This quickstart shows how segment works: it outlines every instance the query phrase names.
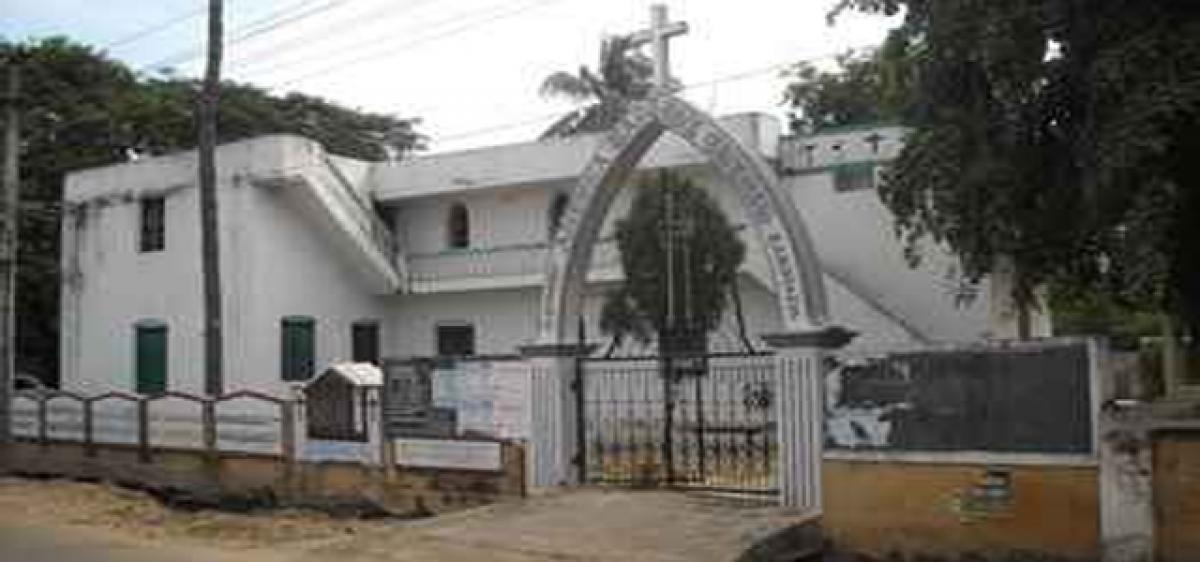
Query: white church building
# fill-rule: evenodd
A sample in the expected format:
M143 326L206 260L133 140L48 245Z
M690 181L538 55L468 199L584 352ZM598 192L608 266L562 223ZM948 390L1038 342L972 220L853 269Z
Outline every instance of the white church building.
M550 237L577 179L599 141L599 134L420 156L397 162L363 162L331 154L317 143L297 136L266 136L224 145L217 152L226 390L249 388L278 394L336 362L439 355L500 356L536 339ZM65 180L62 263L61 378L62 388L91 393L113 390L203 392L202 289L196 153L181 153L74 172ZM879 172L902 146L904 130L894 127L858 128L799 137L782 135L779 121L765 114L738 114L719 119L723 128L772 165L812 236L824 276L832 321L860 333L853 345L862 348L894 348L1015 335L1015 320L995 287L983 282L977 297L963 303L949 254L930 244L918 269L909 268L893 230L893 220L875 192ZM719 200L733 225L745 225L744 210L703 157L677 137L666 135L643 158L637 173L666 168L688 175ZM749 250L738 281L750 336L779 330L773 269L757 238L740 229ZM632 189L622 191L601 232L589 272L584 318L588 340L605 343L596 326L603 292L623 278L611 229L628 207ZM714 346L738 340L732 319L713 336Z

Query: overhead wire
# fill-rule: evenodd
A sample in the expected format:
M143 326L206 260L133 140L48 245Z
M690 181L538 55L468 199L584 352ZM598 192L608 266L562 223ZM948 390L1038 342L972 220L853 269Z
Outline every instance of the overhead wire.
M233 29L225 39L227 47L281 27L285 25L292 24L342 4L349 0L327 0L322 4L303 11L306 7L322 0L301 0ZM141 66L140 71L151 71L164 67L185 63L199 58L204 52L204 47L200 45L179 51L150 63Z
M792 59L753 69L726 74L712 79L685 84L680 91L686 91L698 88L709 87L750 78L773 71L777 71L800 63L821 61L831 59L847 50L840 49L836 51L802 59ZM580 110L588 106L583 104L571 109L546 113L537 116L515 121L497 124L447 135L437 136L430 138L431 143L454 141L475 137L534 124L563 116L567 112Z
M307 47L326 42L331 39L339 38L336 34L329 33L327 28L350 29L365 21L380 22L410 12L421 6L429 3L434 0L414 0L398 10L393 4L385 4L374 10L360 14L347 20L334 22L312 33L302 34L285 41L272 44L262 49L232 57L229 62L229 70L242 70L253 67L266 61L270 61L270 56L260 57L261 53L277 53L290 52L293 47L302 46ZM301 57L306 61L311 61L311 57ZM291 64L291 62L286 62L279 65Z
M485 24L519 15L540 7L564 1L562 0L535 0L510 10L494 12L485 17L469 20L462 25L449 27L438 32L367 54L360 55L346 60L333 63L288 79L275 83L271 87L280 88L301 82L317 76L334 74L368 61L400 53L421 45L465 32ZM450 23L458 18L448 18L442 22Z
M169 18L144 27L101 46L101 49L107 50L133 43L155 34L159 33L181 23L197 16L205 12L207 8L202 5L192 10L177 14Z

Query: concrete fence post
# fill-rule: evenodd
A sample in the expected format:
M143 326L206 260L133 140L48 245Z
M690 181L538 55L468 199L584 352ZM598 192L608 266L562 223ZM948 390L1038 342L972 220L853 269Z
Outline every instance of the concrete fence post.
M384 472L385 476L389 477L393 476L395 469L395 451L392 438L388 435L386 418L384 411L382 388L374 389L377 404L376 413L375 431L378 437L379 451L379 459L384 468Z
M763 340L776 350L776 393L775 406L777 414L778 476L781 506L812 514L819 514L822 510L822 473L824 430L824 360L827 353L848 343L855 335L846 329L834 326L806 332L793 332L763 335Z
M139 460L147 464L151 459L150 454L149 431L149 412L148 408L149 402L147 398L142 397L137 400L138 436Z
M82 403L83 425L83 433L85 456L91 457L95 457L97 454L94 435L94 417L93 400L84 399Z
M383 442L384 444L380 411L379 388L366 388L365 411L364 410L367 444L370 455L369 463L379 466L383 466L384 460Z
M47 407L48 396L44 393L38 393L37 410L38 438L39 442L43 447L49 444L48 436L48 405Z
M281 437L281 454L285 462L290 465L296 460L298 447L297 438L297 417L303 402L301 398L293 401L284 401L279 404L281 419L280 427Z
M201 419L203 444L206 456L210 462L216 462L219 456L219 452L217 448L217 431L216 408L216 402L211 399L206 399L201 402Z

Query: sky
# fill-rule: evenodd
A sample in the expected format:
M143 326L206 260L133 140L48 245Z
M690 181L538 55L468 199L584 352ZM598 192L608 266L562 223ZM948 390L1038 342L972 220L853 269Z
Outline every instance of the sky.
M300 91L361 109L422 119L419 131L429 136L432 153L532 140L555 118L574 107L571 102L541 97L537 89L546 76L557 70L575 71L580 65L595 66L602 37L627 33L648 27L651 3L667 3L672 21L687 21L689 33L670 41L672 74L690 86L680 95L716 115L753 111L783 115L781 70L789 63L805 59L828 66L834 53L878 45L895 20L849 13L830 26L824 17L835 0L225 0L226 48L223 76L281 93ZM169 71L182 76L198 76L203 66L206 0L0 0L0 36L10 40L65 35L101 49L147 75Z

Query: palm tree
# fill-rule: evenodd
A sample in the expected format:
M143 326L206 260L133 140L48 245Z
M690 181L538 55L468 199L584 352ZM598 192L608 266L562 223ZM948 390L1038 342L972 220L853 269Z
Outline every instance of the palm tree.
M652 62L638 52L628 36L614 36L603 39L597 71L582 65L576 74L561 71L553 73L544 80L539 90L542 96L563 98L577 102L593 102L588 105L569 113L554 123L541 135L542 139L571 136L577 134L601 131L611 128L624 114L629 101L647 98L652 88Z

